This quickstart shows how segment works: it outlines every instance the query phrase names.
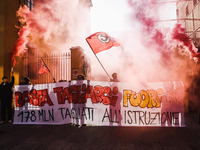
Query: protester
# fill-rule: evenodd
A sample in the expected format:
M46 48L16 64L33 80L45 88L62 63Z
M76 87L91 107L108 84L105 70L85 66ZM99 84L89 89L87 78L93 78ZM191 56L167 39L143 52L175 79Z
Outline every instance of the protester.
M84 80L85 79L84 75L80 74L77 76L78 81L79 80Z
M117 78L117 73L113 73L112 76L114 78L109 81L111 82L119 82L119 80Z
M12 97L13 93L12 92L12 88L14 84L14 80L13 71L12 69L11 74L12 74L12 78L11 82L8 82L8 79L5 75L2 79L3 81L0 85L0 91L1 107L1 111L2 119L1 117L2 121L0 123L1 124L5 122L6 118L6 108L8 113L7 116L8 114L8 122L11 123L12 123Z
M28 76L24 76L24 78L22 75L21 80L19 84L20 85L30 85L31 84L30 80Z
M85 79L84 75L80 74L77 76L77 80L85 80ZM82 128L80 127L85 126L87 125L84 123L84 120L81 120L81 123L79 125L75 125L79 127L77 128ZM83 105L79 107L86 107L85 104L86 103L82 104ZM74 125L74 124L73 123L73 125Z

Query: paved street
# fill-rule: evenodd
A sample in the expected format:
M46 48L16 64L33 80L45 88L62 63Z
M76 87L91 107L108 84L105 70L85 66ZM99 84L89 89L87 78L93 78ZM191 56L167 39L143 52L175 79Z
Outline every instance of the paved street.
M46 149L51 150L63 150L90 149L94 150L99 149L120 149L147 150L200 150L200 126L198 123L198 114L186 114L185 117L186 123L186 127L179 128L165 127L106 127L88 126L79 128L75 126L67 125L20 125L6 124L0 125L0 150L23 150L21 149L36 150L34 149L42 150Z

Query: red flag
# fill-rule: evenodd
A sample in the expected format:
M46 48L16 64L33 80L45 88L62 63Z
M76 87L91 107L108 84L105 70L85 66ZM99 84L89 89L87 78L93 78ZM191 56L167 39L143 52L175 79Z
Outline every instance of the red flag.
M120 44L114 40L115 39L109 36L109 35L104 32L98 32L96 33L95 33L86 38L86 40L95 54L105 50L109 49L114 46L120 46Z
M49 71L46 66L46 65L43 61L41 57L41 66L38 72L39 74L48 73L49 73Z

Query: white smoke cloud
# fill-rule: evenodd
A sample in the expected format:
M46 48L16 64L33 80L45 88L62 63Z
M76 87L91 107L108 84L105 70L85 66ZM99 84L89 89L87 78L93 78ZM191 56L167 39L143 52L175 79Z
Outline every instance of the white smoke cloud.
M72 1L68 0L50 1L34 1L34 6L32 11L27 16L27 23L31 29L30 38L30 42L37 44L39 49L45 53L54 52L65 52L73 46L82 45L84 42L83 38L87 37L89 30L89 24L85 23L89 21L88 8L83 1L75 0Z
M101 61L104 66L110 75L114 72L118 72L119 80L122 81L138 81L142 82L153 81L180 80L185 77L184 70L188 70L187 59L184 62L182 58L177 58L174 55L175 48L177 43L162 34L161 29L166 30L168 26L168 33L172 27L172 23L163 22L161 23L156 21L160 20L171 19L168 17L175 17L175 6L173 13L169 12L172 5L170 4L163 5L158 5L156 0L132 1L127 1L129 5L127 13L124 13L124 18L122 19L119 17L118 22L122 21L125 27L130 27L124 30L124 32L121 31L119 32L111 30L104 31L113 37L119 40L123 48L112 48L104 52L97 54ZM94 76L98 79L98 74L101 74L100 78L101 80L104 73L104 80L109 80L104 71L100 68L97 61L97 64L93 65ZM164 10L168 12L159 13ZM110 16L110 22L112 22L112 18ZM115 29L116 24L112 24ZM114 2L112 7L115 7ZM128 22L123 22L125 19ZM131 3L135 4L133 7ZM120 16L116 13L116 16ZM163 17L168 14L170 15Z

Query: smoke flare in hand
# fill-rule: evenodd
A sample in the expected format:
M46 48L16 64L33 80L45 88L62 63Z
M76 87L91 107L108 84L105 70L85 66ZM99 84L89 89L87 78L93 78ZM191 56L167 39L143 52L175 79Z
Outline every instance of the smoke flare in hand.
M25 23L26 19L24 17L25 12L29 11L30 10L26 7L20 7L18 11L17 12L17 16L19 19L21 26L18 33L18 38L12 50L11 56L12 62L12 67L14 67L16 62L15 56L19 56L24 53L27 48L26 45L28 42L28 36L30 32L30 30L28 26L29 25L25 25L26 21Z
M34 52L37 53L44 54L54 52L65 52L75 45L81 45L86 42L83 39L88 36L88 24L86 24L88 18L87 17L86 12L88 12L88 6L87 1L83 1L73 0L75 1L67 0L61 0L57 1L55 0L34 0L34 6L32 10L25 5L19 8L17 12L17 17L20 23L19 32L19 37L12 51L12 56L13 67L15 64L15 57L21 55L26 51L29 44L36 45L37 49L34 49Z

